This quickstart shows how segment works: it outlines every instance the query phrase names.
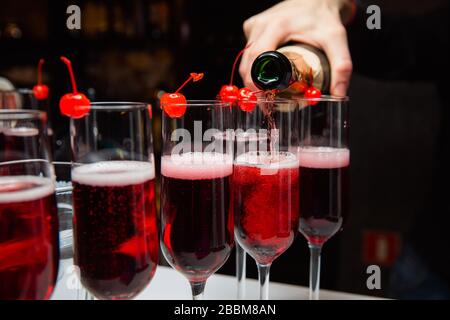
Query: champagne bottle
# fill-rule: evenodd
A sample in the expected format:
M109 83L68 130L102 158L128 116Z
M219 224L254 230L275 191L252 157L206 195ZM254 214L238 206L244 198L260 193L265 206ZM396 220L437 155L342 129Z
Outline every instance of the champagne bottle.
M329 62L324 52L314 47L304 44L294 44L279 48L275 51L268 51L261 54L256 58L252 65L251 72L251 76L255 86L262 90L283 90L283 94L301 94L311 85L318 89L323 93L328 93L330 84L330 67Z

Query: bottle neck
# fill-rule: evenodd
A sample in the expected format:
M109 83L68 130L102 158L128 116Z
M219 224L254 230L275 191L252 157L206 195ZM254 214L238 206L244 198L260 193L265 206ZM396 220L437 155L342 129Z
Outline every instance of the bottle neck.
M277 51L267 51L258 56L253 63L251 71L251 76L255 86L262 90L283 90L289 87L289 86L293 81L293 77L296 76L293 64L291 62L285 55Z
M329 92L330 76L330 69L328 61L324 53L316 48L303 44L297 44L280 48L276 51L272 51L264 52L256 58L252 66L251 73L252 79L257 88L264 90L273 90L286 91L287 94L302 94L308 87L313 86L325 93Z

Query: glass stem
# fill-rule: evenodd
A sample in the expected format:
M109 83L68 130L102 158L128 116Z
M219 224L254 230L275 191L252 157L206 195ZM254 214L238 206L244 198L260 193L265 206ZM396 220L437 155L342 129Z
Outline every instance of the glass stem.
M270 268L271 264L263 265L258 263L258 271L260 286L260 300L268 300L269 298L269 284Z
M77 278L77 296L76 300L86 300L86 291L82 285L81 284L80 280Z
M95 299L94 295L93 295L86 289L84 289L85 293L85 300L94 301Z
M197 282L191 281L193 282L190 282L192 292L193 300L203 300L204 296L204 291L206 283L206 281Z
M309 300L319 300L320 276L321 251L322 247L321 245L316 245L309 243L310 253L310 268L309 291Z
M240 300L244 299L246 294L246 253L242 247L236 242L236 265L237 287L237 299Z
M95 299L94 295L91 294L88 289L86 289L82 283L80 278L78 278L77 298L78 300L82 300L91 301L95 300Z

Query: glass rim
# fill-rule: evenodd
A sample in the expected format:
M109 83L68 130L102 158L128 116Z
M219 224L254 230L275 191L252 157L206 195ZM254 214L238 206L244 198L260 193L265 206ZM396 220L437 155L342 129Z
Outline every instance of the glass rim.
M16 88L12 89L0 90L0 94L12 94L16 93L21 94L26 94L31 95L33 94L33 90L28 88Z
M142 102L116 101L100 101L98 102L91 102L89 106L85 106L81 105L78 107L84 107L89 108L89 111L93 110L100 111L116 111L137 110L149 108L147 107L152 104L148 103Z
M63 165L72 166L73 162L71 161L52 161L52 164L55 165Z
M0 121L4 121L25 120L44 120L48 117L47 116L46 112L37 110L12 109L0 109Z
M347 102L349 101L349 97L347 96L342 96L324 95L320 96L322 97L314 98L309 98L302 96L293 96L292 99L298 101L304 101L323 102Z
M231 104L232 103L219 100L186 100L186 103L168 103L165 105L176 106L183 106L198 107L202 107L217 106L224 107L231 106Z
M299 102L295 99L284 98L278 97L272 100L273 99L267 99L266 97L262 96L257 96L257 103L273 103L277 104L288 103L297 103Z
M186 103L169 103L166 105L177 106L203 107L212 106L218 106L222 107L233 106L233 103L220 100L187 100ZM295 99L277 98L273 100L269 100L264 97L260 96L257 96L257 103L269 103L271 102L280 104L283 103L293 103L295 104L299 102Z

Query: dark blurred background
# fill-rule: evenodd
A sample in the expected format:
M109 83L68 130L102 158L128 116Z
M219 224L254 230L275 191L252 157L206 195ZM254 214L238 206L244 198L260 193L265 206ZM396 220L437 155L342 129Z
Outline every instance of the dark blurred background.
M214 98L222 84L228 81L232 63L236 54L246 43L241 29L244 20L278 2L265 0L253 1L135 0L32 1L2 0L0 8L0 75L9 79L19 88L31 88L36 82L36 66L39 58L45 57L44 80L51 88L51 116L57 143L55 153L58 161L68 158L68 120L59 114L58 102L60 97L71 89L66 66L59 61L59 55L65 55L72 60L80 90L99 101L123 100L150 102L154 107L155 151L159 152L160 112L157 102L158 92L176 89L191 72L205 72L204 80L187 87L183 92L190 98ZM382 296L387 294L389 272L417 211L425 205L431 182L431 170L439 119L439 104L434 86L426 82L410 83L377 81L354 74L349 93L351 99L352 199L351 216L344 230L325 245L323 252L322 275L322 288ZM308 279L309 255L305 240L299 236L292 247L273 264L270 280L305 285ZM443 1L386 1L370 1L381 6L383 13L392 12L407 15L431 10ZM80 5L82 15L82 27L80 31L71 31L66 28L66 8L72 4ZM366 269L371 263L382 266L382 289L370 291L366 285ZM234 274L234 253L221 272ZM248 274L256 278L256 268L253 261L248 259Z

